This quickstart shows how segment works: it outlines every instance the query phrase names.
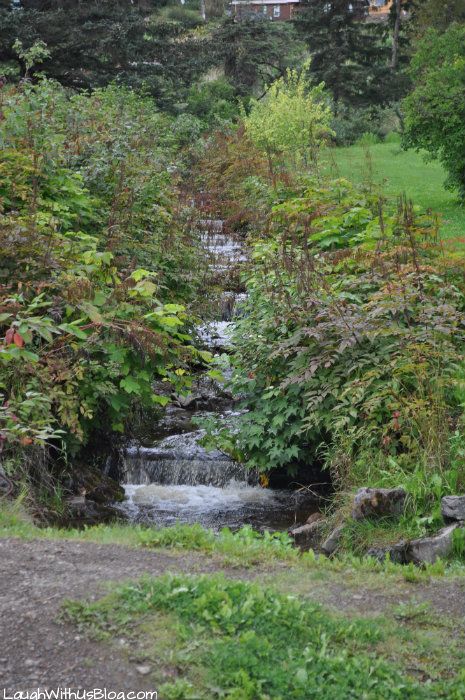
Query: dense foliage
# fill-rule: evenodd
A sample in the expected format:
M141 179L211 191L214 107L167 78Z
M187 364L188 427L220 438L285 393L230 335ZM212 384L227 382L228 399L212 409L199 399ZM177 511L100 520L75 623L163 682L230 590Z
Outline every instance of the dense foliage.
M56 83L44 79L34 86L26 82L17 87L4 87L1 92L0 229L0 395L0 444L3 449L4 465L26 467L28 450L35 470L53 454L64 459L79 452L81 446L127 428L134 411L165 404L168 399L151 388L155 379L179 383L196 354L189 344L183 303L195 293L195 281L188 264L197 249L184 232L171 173L175 147L166 118L157 112L151 100L139 98L127 90L109 88L86 95L70 95Z
M219 48L225 75L242 97L246 97L257 92L261 96L265 90L266 85L283 75L289 67L293 67L301 61L304 51L304 46L298 39L293 26L288 23L277 23L252 19L244 19L239 22L226 19L214 33L214 42Z
M300 34L307 44L312 60L312 73L316 82L324 82L334 99L336 113L341 106L364 107L385 103L395 99L402 89L402 78L390 65L391 51L387 35L389 28L384 23L364 21L367 13L367 4L362 0L355 0L350 3L340 0L329 3L322 0L304 0L296 19L296 25Z
M293 22L270 22L255 14L236 21L225 12L227 3L222 0L189 0L181 4L176 0L145 0L135 3L128 0L76 3L69 0L22 0L14 3L6 0L0 4L0 73L13 82L26 73L25 61L17 47L18 40L27 51L38 42L47 47L48 55L38 56L28 71L32 77L42 71L67 87L92 89L114 82L141 90L156 98L158 105L176 114L195 115L201 128L216 127L237 117L239 100L247 104L251 97L260 99L274 80L285 75L288 68L298 68L311 56L311 79L316 84L323 82L333 99L336 116L334 126L339 142L352 142L366 131L375 130L382 119L379 109L398 100L406 91L405 67L409 49L405 22L398 22L393 8L390 22L367 22L367 5L363 1L327 3L323 0L304 0Z
M418 149L424 149L431 157L439 159L449 174L447 185L451 188L457 188L461 196L465 196L465 102L463 98L465 83L465 25L453 24L442 34L435 30L428 31L419 44L411 65L410 71L414 85L413 92L404 100L405 118L405 145Z
M390 22L366 22L366 4L305 0L294 23L266 22L261 17L238 22L223 16L224 3L130 1L73 3L68 0L24 0L19 11L8 2L0 8L0 59L5 76L0 89L0 394L0 446L8 469L69 459L129 428L135 413L165 405L170 391L162 386L182 386L192 364L210 359L191 345L189 331L194 322L186 308L198 291L203 259L180 201L201 202L202 215L224 218L226 228L248 236L252 258L242 280L250 298L237 325L233 386L247 412L238 416L235 431L218 430L221 445L263 472L321 462L343 489L365 484L414 484L421 514L431 513L431 497L463 486L462 395L465 289L462 266L456 259L442 258L433 221L417 217L413 206L402 200L397 208L369 189L356 189L343 180L326 181L320 170L320 152L330 139L348 142L394 116L399 127L404 117L393 102L404 92L405 30L400 21L402 2L395 3ZM405 144L428 152L448 168L450 186L465 191L464 131L464 27L438 16L438 30L423 32L418 7L413 15L420 41L409 73L415 89L405 101ZM452 2L452 16L461 18L461 2ZM178 178L183 177L183 201L178 196ZM439 7L431 0L427 7L435 17ZM304 62L304 42L312 60Z
M243 277L249 297L245 312L236 324L233 389L242 400L243 413L237 417L234 431L209 425L220 445L262 471L321 463L330 470L334 483L342 490L369 484L392 486L401 483L410 491L416 514L439 516L438 496L465 487L465 475L460 439L463 429L462 349L465 338L465 277L460 260L443 258L434 220L418 216L410 203L400 200L398 208L388 205L378 194L353 188L347 181L323 182L308 175L282 173L273 187L262 169L242 180L242 190L236 176L228 184L239 192L249 231L251 262ZM226 163L231 160L232 141L223 152ZM247 215L252 201L256 202L256 219ZM214 152L215 163L222 157L216 144Z
M2 71L14 78L24 73L24 63L15 51L14 42L19 39L27 49L40 40L46 44L51 56L34 68L42 70L62 84L74 88L92 88L106 85L115 80L122 84L147 90L163 105L173 105L212 64L211 37L200 29L202 22L200 13L169 6L173 3L150 0L134 3L129 0L77 2L70 0L51 0L47 2L24 0L20 9L15 9L9 1L0 12L0 60L3 64Z
M413 32L419 35L432 28L441 31L446 30L452 23L457 22L463 23L465 20L465 0L415 0L407 5L411 11L412 27Z
M14 82L28 71L24 60L17 48L17 41L27 50L39 42L48 49L47 55L36 57L28 72L33 76L42 71L62 84L73 89L102 87L114 82L144 91L156 98L158 105L175 113L190 113L199 117L204 127L234 118L238 111L238 98L247 98L254 92L262 93L267 83L283 74L287 67L295 65L301 59L303 47L289 24L257 21L235 22L224 14L224 3L220 0L211 0L204 3L205 13L200 11L202 3L191 2L181 5L175 0L133 2L126 0L78 3L62 0L38 3L33 0L24 0L18 10L9 0L0 6L0 74Z

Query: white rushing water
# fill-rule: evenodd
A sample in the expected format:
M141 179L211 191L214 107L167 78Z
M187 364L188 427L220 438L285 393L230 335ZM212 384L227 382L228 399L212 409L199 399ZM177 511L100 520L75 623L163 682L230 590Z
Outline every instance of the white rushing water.
M219 450L206 450L199 442L205 434L188 423L194 417L203 415L198 407L183 416L182 401L172 416L167 410L169 432L146 444L135 444L125 449L122 456L122 467L125 479L126 500L117 506L133 521L171 526L174 522L197 523L217 529L226 526L237 528L245 524L250 524L260 529L285 529L306 518L314 510L315 500L307 493L288 490L261 489L257 473L247 469ZM228 352L231 348L231 333L234 327L234 319L239 316L247 296L228 289L226 284L221 296L217 320L206 322L198 328L198 335L205 345L214 352ZM243 241L224 234L221 220L206 220L199 223L202 232L202 240L210 258L210 268L214 275L222 271L227 272L247 258ZM224 411L219 407L212 409L215 413L234 416L234 411Z
M199 523L207 527L219 528L227 526L237 528L248 522L259 529L268 528L276 529L291 527L301 514L308 515L308 507L300 494L286 490L271 490L232 480L224 487L197 485L125 484L126 501L118 506L133 521L166 525L177 523Z

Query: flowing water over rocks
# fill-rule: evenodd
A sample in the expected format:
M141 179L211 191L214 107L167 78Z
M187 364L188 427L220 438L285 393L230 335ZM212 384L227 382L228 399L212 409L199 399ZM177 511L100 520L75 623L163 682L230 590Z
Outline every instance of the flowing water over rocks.
M189 433L173 435L162 440L156 445L152 447L144 447L140 446L129 448L124 453L124 471L133 483L146 484L201 485L223 487L233 480L249 483L258 483L257 475L218 450L206 450L198 443L204 435L203 430Z
M234 418L234 400L221 386L202 376L194 385L189 397L177 397L167 410L164 418L156 428L156 437L127 447L122 454L122 468L126 500L117 506L132 521L163 525L197 522L216 529L226 526L236 528L248 523L259 529L286 529L298 522L302 522L319 506L312 492L287 489L265 489L260 486L258 474L244 467L219 450L207 450L199 443L205 433L195 425L195 418L217 415ZM231 335L235 320L241 313L247 296L231 289L231 271L238 269L247 259L244 241L224 233L222 220L204 220L199 222L202 241L208 256L211 274L217 279L219 274L224 281L217 307L217 317L202 324L197 330L200 340L214 353L232 351Z

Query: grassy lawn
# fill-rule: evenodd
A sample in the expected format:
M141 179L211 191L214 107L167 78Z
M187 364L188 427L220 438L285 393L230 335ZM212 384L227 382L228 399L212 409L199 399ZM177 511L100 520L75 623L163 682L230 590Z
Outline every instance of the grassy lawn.
M364 182L382 187L384 194L394 198L404 193L424 210L430 209L441 216L441 233L444 239L459 238L465 244L465 207L458 202L455 194L444 189L445 173L441 165L436 162L426 162L421 155L413 151L402 151L397 143L383 143L369 146L355 146L333 149L327 152L324 158L325 170L333 175L344 177L355 183Z

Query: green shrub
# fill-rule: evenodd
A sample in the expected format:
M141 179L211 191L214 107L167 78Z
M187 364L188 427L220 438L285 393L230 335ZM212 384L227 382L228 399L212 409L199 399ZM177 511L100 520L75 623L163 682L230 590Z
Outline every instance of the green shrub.
M231 122L238 116L239 108L234 88L225 78L215 80L202 83L191 88L189 94L187 102L189 112L202 121L205 127L211 128L222 122Z
M401 134L397 132L393 131L392 131L387 134L386 135L384 139L385 142L391 144L400 144L402 139Z
M331 113L323 84L311 87L308 75L308 71L304 69L300 74L295 70L288 69L286 74L272 83L264 99L251 101L248 115L243 109L243 120L246 133L252 142L267 158L270 175L275 185L277 171L287 165L293 167L304 164L307 168L317 162L320 149L332 134L330 127Z
M113 87L86 95L70 94L53 82L44 80L35 85L27 83L2 89L0 189L0 439L11 470L20 463L34 471L37 454L61 456L63 460L75 455L85 444L127 429L134 411L143 408L155 410L168 400L153 389L154 380L170 381L179 386L191 360L199 361L199 355L191 346L185 329L189 319L183 305L195 290L195 280L188 267L197 250L176 219L175 187L168 169L173 152L167 119L156 112L151 100L140 98L130 91Z
M365 132L356 140L356 145L361 146L367 146L374 145L380 142L379 138L376 134L369 132Z

